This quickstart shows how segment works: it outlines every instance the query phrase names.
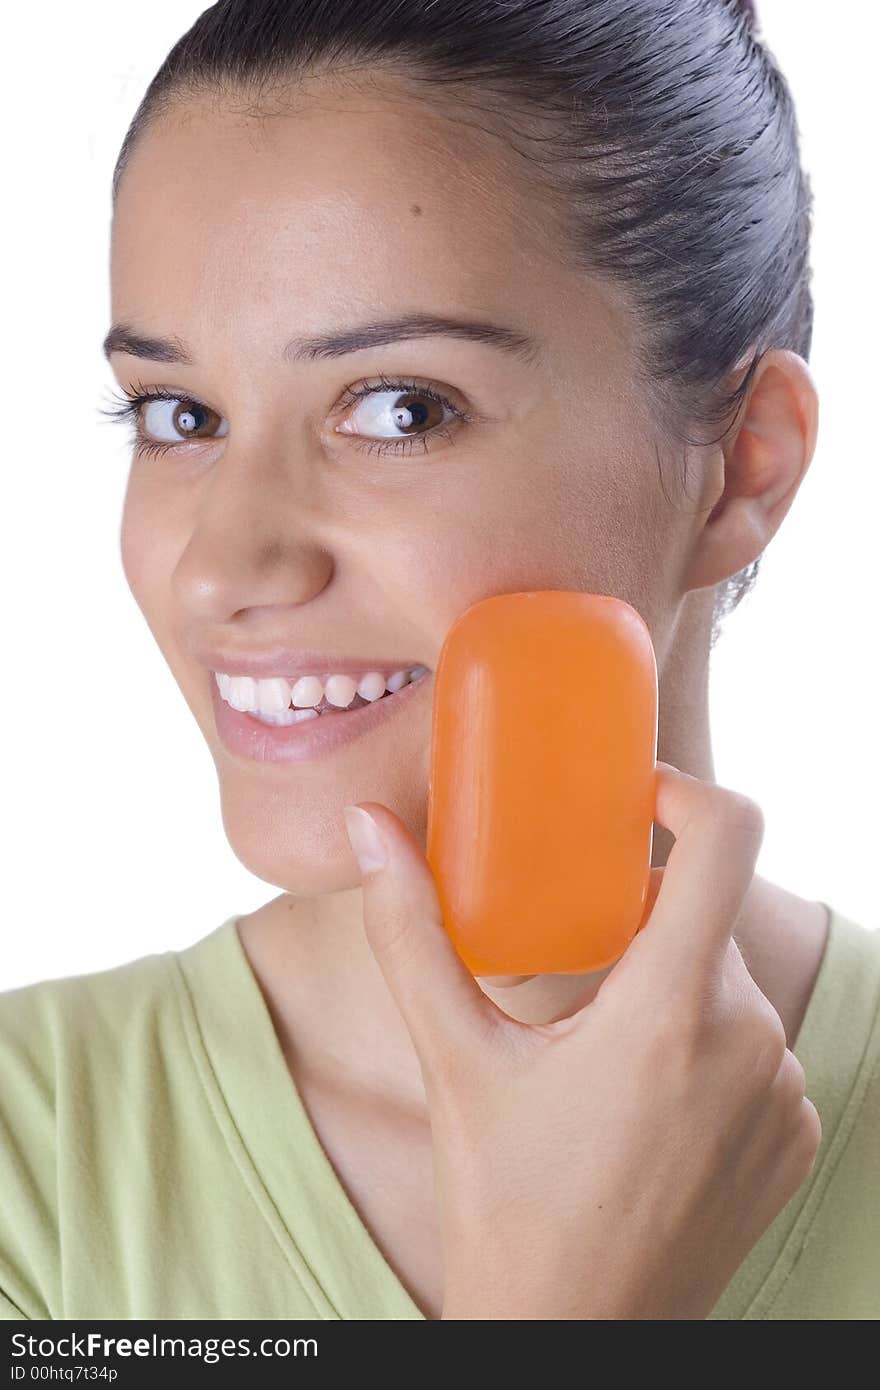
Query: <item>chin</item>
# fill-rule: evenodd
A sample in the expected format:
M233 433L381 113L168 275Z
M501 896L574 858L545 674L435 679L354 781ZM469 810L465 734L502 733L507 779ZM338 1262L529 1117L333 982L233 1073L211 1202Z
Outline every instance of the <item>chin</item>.
M360 877L356 866L349 868L350 850L334 861L327 857L319 864L299 862L293 863L279 855L274 857L264 849L258 854L250 853L252 846L243 847L230 838L230 845L238 860L258 878L295 898L315 898L360 887Z
M225 794L221 786L221 805L223 828L232 851L243 865L258 878L296 896L320 895L354 887L360 883L358 867L353 857L343 821L341 803L332 814L318 807L310 807L301 799L291 804L291 798L264 792L259 797Z
M350 846L343 817L343 805L358 801L375 801L388 807L404 824L424 850L426 834L426 789L419 787L414 795L411 783L402 797L394 786L361 790L355 787L348 793L338 789L329 796L320 796L320 784L268 788L264 783L249 787L219 779L223 830L235 856L254 876L296 897L311 897L359 888L361 875Z

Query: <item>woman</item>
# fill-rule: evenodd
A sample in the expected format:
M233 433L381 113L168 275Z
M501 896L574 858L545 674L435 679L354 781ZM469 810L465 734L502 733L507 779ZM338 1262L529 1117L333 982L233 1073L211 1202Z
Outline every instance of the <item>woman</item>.
M722 615L743 596L796 494L816 447L817 395L810 376L809 197L786 83L734 0L534 0L429 4L414 0L226 0L206 11L170 53L136 113L114 175L110 359L136 437L121 533L125 576L216 762L225 832L238 858L281 893L183 950L5 993L0 1003L4 1060L0 1290L8 1318L856 1318L880 1314L878 935L755 874L763 817L748 795L715 785L708 715L708 661ZM424 851L433 667L447 630L467 605L493 593L545 587L617 594L643 614L657 653L661 706L652 913L620 962L593 976L472 979L446 937Z

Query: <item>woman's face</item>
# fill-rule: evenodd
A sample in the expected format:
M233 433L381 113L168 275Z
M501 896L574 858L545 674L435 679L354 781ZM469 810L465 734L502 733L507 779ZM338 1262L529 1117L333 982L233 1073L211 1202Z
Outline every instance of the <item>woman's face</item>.
M206 101L189 101L142 136L122 181L113 222L112 320L149 339L173 340L186 362L113 351L112 368L124 391L165 389L178 399L140 411L147 442L179 442L168 452L133 456L120 538L126 579L208 743L217 768L225 830L239 859L258 876L299 896L353 887L360 880L343 824L343 805L370 799L389 806L424 843L434 669L446 632L465 607L497 592L547 588L613 593L636 606L651 630L661 670L678 599L676 583L694 527L694 507L676 504L677 469L657 470L656 429L636 387L635 330L628 311L611 290L566 267L557 234L517 155L491 133L392 93L330 90L325 84L287 114L261 120ZM350 741L303 761L268 761L231 752L217 732L213 672L280 646L311 649L370 671L422 663L430 672L394 712ZM283 350L288 343L419 315L500 326L519 337L517 350L435 330L367 346L343 342L332 351ZM393 408L403 393L416 410L409 418ZM418 394L427 385L447 403ZM186 412L191 397L208 410Z

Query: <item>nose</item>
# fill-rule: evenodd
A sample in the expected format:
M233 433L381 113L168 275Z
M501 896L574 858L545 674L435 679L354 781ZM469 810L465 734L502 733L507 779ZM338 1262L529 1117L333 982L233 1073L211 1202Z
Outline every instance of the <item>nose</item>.
M303 604L321 593L332 577L334 564L306 465L300 469L286 457L283 463L277 460L242 459L227 451L198 497L190 523L189 535L172 574L172 591L186 619L195 626L215 627L229 621L243 609Z

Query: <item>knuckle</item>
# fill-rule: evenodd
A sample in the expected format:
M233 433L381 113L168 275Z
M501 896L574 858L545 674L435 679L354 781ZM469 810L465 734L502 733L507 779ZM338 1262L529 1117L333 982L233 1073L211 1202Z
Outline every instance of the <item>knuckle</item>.
M744 1009L752 998L756 987L746 964L741 950L735 939L731 936L726 944L716 982L716 988L721 992L730 992L732 996L741 998Z
M706 997L703 1012L706 1023L723 1032L725 1051L738 1058L740 1073L754 1091L765 1092L778 1083L778 1076L786 1054L787 1042L784 1026L777 1011L743 968L734 978L717 984L714 1005L710 996Z
M796 1141L800 1129L802 1105L805 1094L806 1079L801 1065L791 1052L786 1050L772 1087L771 1100L775 1109L778 1123L785 1137Z
M759 803L747 795L728 788L719 788L722 794L718 801L718 813L727 828L731 828L762 841L765 831L765 819L763 811Z
M799 1172L801 1181L808 1177L813 1168L822 1141L822 1124L816 1107L806 1096L802 1096L798 1107L796 1127L792 1147L793 1160Z
M784 1026L778 1013L769 1001L756 989L758 997L753 1006L758 1015L758 1025L756 1029L757 1051L755 1061L755 1068L765 1082L770 1085L784 1067L787 1051L787 1039Z
M788 1093L799 1103L804 1098L806 1086L806 1076L802 1065L799 1060L790 1050L786 1048L780 1067L780 1071L783 1083Z

